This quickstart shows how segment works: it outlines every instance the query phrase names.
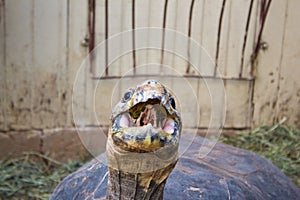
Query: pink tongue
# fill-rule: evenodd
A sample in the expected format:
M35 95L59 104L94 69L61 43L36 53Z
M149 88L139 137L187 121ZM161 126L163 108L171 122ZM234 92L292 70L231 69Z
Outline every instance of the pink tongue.
M163 129L165 131L169 133L173 133L174 131L174 121L172 119L168 119L165 123Z
M120 122L119 120L119 125L122 127L128 127L130 123L129 116L127 114L123 114L121 117Z

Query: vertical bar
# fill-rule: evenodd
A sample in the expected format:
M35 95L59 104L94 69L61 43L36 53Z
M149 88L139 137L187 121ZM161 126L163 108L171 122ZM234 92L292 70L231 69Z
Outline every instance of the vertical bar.
M135 45L136 47L135 42L135 0L132 0L132 40L133 50L132 54L133 58L133 66L134 74L136 74L136 52Z
M163 18L163 22L162 26L163 30L162 35L162 41L161 54L161 58L160 65L161 63L160 70L161 72L162 70L162 66L164 58L164 54L165 38L165 32L166 24L167 14L168 0L165 0L164 9Z
M105 75L108 76L108 71L109 73L108 68L108 20L109 22L108 15L108 0L105 0Z
M223 18L226 2L226 0L223 0L222 6L220 14L219 22L218 27L218 32L217 43L216 52L215 63L214 76L216 76L217 67L218 63L219 56L220 40L221 34L222 24Z
M88 22L89 38L89 52L90 52L94 49L95 43L95 14L96 16L95 9L95 0L89 0L88 3L89 8L88 17Z
M261 0L261 4L260 17L260 23L261 23L263 18L264 12L266 5L266 0Z
M241 78L243 73L244 59L246 46L247 42L248 34L249 26L251 18L252 11L253 5L254 0L251 0L248 13L246 25L243 44L242 50L241 61L240 71L239 74L239 78Z
M188 32L188 39L189 37L187 53L188 55L188 65L186 71L187 75L190 71L190 41L192 26L192 20L193 12L194 4L195 0L192 0L190 7L189 16Z
M91 53L95 46L95 15L96 17L95 8L95 0L88 0L88 41L89 53ZM92 75L95 69L94 66L94 57L92 53L89 58L90 58L90 72Z
M260 18L261 23L259 32L257 40L256 45L254 52L252 56L252 64L254 63L256 59L260 49L261 41L262 34L264 29L265 23L269 9L269 8L271 4L272 0L269 0L267 3L267 4L268 5L264 6L265 2L264 4L261 4L265 7L262 7L261 10L261 20Z

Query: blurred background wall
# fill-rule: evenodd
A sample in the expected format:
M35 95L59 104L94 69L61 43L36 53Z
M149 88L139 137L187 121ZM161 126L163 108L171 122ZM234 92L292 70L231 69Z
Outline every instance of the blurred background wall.
M149 27L164 28L174 30L191 38L205 49L216 66L205 70L199 75L190 65L188 61L174 54L157 50L136 50L120 57L108 66L107 60L100 61L94 65L87 66L80 81L82 96L75 102L84 118L80 125L88 134L97 131L98 124L95 120L93 111L94 91L96 103L95 108L101 126L108 127L111 109L111 97L113 92L121 97L128 86L124 85L115 89L115 85L126 72L131 71L136 67L148 63L154 63L171 66L186 77L200 103L200 120L189 115L185 119L185 127L205 129L209 126L211 106L209 93L201 78L206 76L212 83L218 79L223 80L226 94L226 113L225 130L246 130L259 125L276 123L284 119L286 124L300 128L300 85L298 80L300 73L300 29L298 25L300 2L296 0L283 1L279 0L245 0L241 1L227 0L190 0L186 1L174 0L90 0L71 1L67 0L1 0L0 5L0 62L1 66L0 79L0 157L19 154L28 150L43 152L51 152L52 156L62 159L79 156L84 149L79 140L74 125L72 110L72 89L78 69L88 54L96 45L118 33L138 28ZM163 30L161 35L134 35L128 40L124 40L115 46L106 43L105 59L110 56L110 51L120 51L128 44L134 48L140 40L153 38L163 45L168 36ZM191 93L183 88L181 90L183 114L193 112L198 103L191 99ZM103 87L97 87L97 81L100 77L100 72L104 65L109 67L102 77ZM182 88L182 80L174 78L168 83L173 87ZM153 68L148 68L143 74L159 73ZM189 48L187 44L184 51L189 57ZM216 76L216 69L222 76ZM178 45L175 37L174 48ZM136 73L142 80L146 78Z

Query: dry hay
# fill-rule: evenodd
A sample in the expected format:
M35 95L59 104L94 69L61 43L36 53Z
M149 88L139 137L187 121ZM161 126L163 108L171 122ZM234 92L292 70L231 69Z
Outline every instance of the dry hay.
M266 158L279 168L284 173L300 188L300 130L294 129L284 125L278 124L271 126L263 126L256 129L249 133L241 134L237 136L224 136L220 138L220 141L228 144L254 152Z
M1 172L0 179L0 199L48 199L51 193L59 182L65 177L82 166L85 163L81 161L71 161L67 164L60 163L44 155L33 152L26 152L23 157L16 159L9 159L0 161L0 168ZM262 126L249 133L229 137L221 136L220 141L231 145L255 152L263 156L271 161L293 180L296 185L300 187L300 131L279 124L272 126Z

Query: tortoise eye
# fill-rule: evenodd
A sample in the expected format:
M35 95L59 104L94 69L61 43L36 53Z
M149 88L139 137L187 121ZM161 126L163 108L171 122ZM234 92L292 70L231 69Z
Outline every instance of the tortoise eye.
M169 102L174 109L176 109L176 106L174 98L171 97L169 100Z
M132 97L132 93L133 92L129 91L125 93L123 97L122 102L126 102Z

